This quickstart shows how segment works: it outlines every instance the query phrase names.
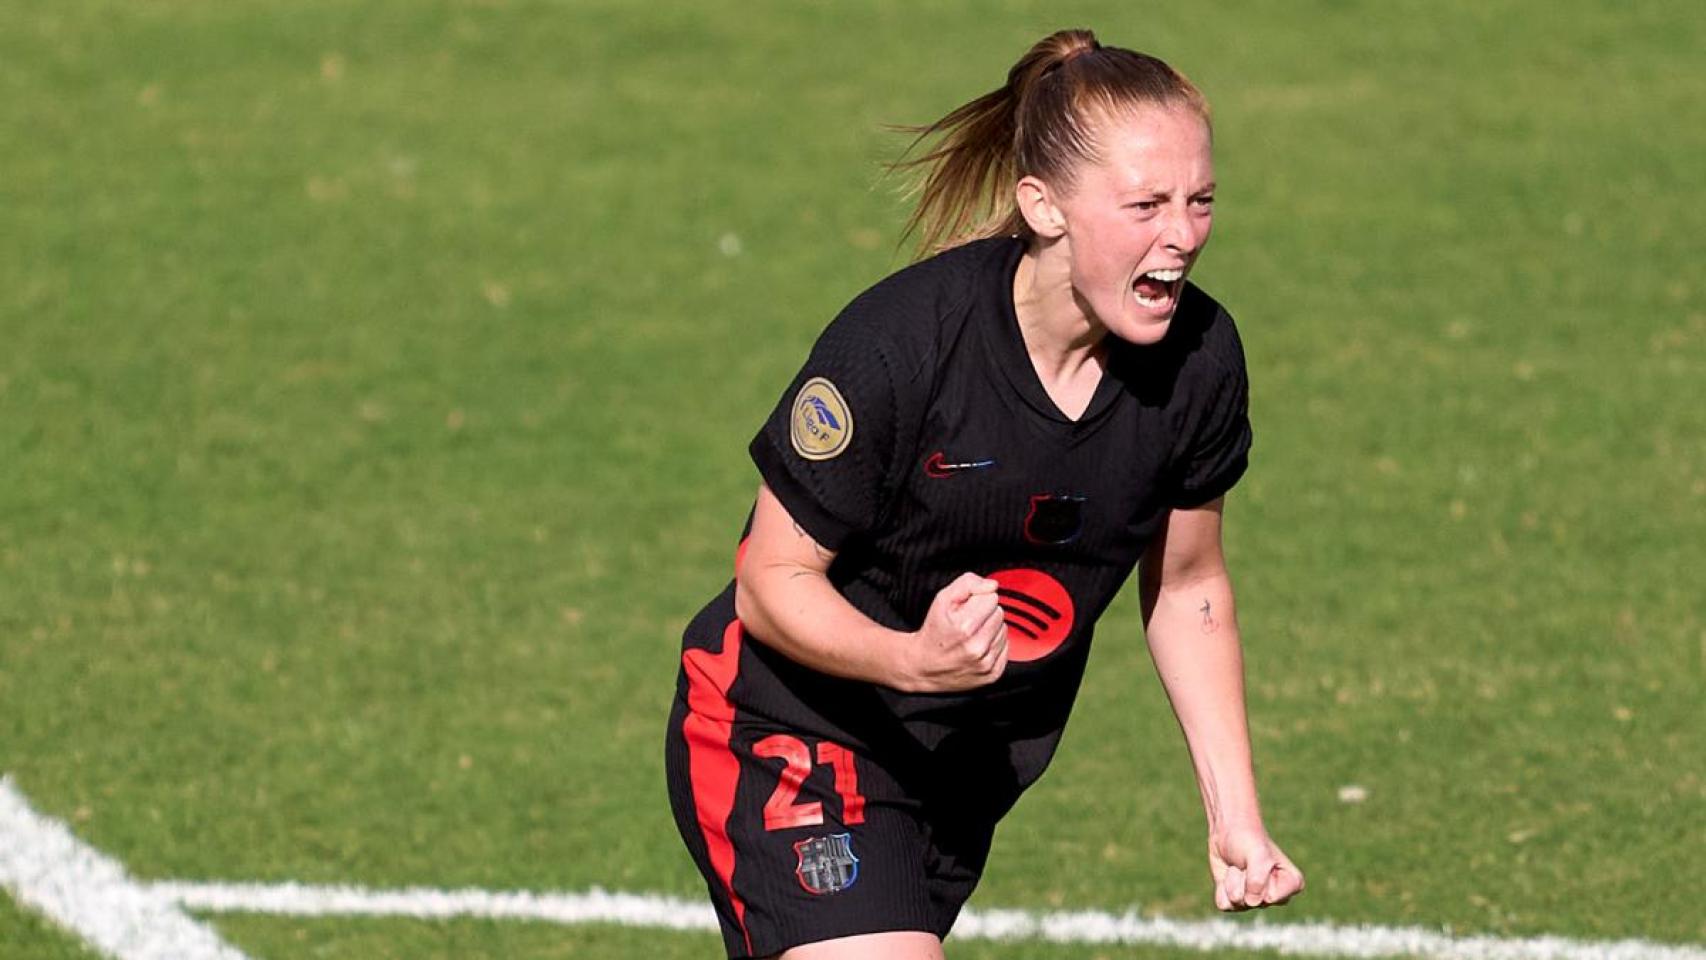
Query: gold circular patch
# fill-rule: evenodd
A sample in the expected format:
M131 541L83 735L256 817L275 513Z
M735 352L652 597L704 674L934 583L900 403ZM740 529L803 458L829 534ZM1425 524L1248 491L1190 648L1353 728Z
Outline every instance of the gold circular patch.
M803 385L794 399L791 421L791 440L796 453L809 460L826 460L836 457L846 449L853 432L853 422L848 405L833 383L823 377L814 377Z

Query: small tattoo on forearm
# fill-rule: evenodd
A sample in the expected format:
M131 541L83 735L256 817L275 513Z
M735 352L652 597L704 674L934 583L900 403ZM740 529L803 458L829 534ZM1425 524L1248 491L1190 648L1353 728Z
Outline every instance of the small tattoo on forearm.
M1212 615L1212 605L1206 597L1200 610L1202 617L1201 629L1204 634L1212 633L1216 631L1219 625Z

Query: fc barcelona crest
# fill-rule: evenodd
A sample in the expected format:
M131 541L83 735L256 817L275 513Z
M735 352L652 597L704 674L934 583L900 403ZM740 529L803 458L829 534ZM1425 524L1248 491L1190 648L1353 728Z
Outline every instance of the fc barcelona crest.
M1079 536L1083 522L1082 517L1085 498L1080 496L1062 496L1039 494L1031 497L1024 528L1025 537L1030 543L1042 545L1063 545L1071 542Z
M797 842L793 846L798 858L796 875L802 887L812 894L821 895L838 893L851 887L857 879L859 860L852 851L850 834L842 833L823 837L811 838Z

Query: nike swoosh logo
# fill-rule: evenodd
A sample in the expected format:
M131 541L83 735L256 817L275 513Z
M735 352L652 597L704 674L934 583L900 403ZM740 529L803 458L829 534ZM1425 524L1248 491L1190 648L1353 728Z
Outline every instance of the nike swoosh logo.
M924 470L927 476L934 478L946 478L958 472L986 468L995 465L995 459L986 459L974 461L956 462L947 462L943 453L939 451L929 456L924 465Z

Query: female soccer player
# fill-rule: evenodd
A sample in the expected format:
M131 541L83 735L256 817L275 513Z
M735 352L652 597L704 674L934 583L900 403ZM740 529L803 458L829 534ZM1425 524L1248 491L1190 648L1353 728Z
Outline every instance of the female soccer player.
M1188 744L1205 807L1215 904L1224 911L1281 904L1302 889L1304 878L1268 836L1258 808L1245 716L1239 635L1221 546L1222 500L1244 471L1250 442L1244 357L1230 316L1186 278L1210 233L1214 187L1207 105L1191 83L1157 58L1099 44L1089 31L1062 31L1039 42L1011 70L1006 84L920 131L936 138L914 224L946 251L890 276L855 299L829 326L749 449L762 480L729 586L688 626L666 751L672 805L685 842L706 878L731 957L940 959L943 939L984 868L995 824L1050 762L1081 679L1095 622L1137 564L1148 644Z

